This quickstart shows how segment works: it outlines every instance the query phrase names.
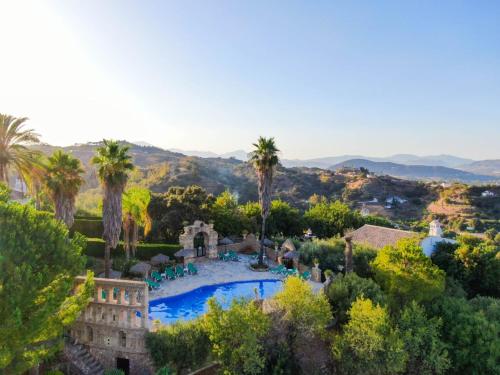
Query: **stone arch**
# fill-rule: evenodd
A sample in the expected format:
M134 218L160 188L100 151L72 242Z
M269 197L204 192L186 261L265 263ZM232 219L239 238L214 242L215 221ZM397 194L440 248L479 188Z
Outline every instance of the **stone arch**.
M217 258L217 249L218 233L214 229L212 224L207 224L200 220L196 220L193 225L188 226L184 227L184 232L180 235L179 242L182 246L184 250L193 250L195 256L197 255L196 250L195 239L200 238L201 235L204 238L203 243L205 247L205 252L211 257Z

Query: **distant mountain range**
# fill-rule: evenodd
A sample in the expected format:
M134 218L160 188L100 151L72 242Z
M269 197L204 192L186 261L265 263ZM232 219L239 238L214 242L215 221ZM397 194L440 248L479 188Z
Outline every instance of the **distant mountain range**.
M286 159L282 160L282 165L289 167L295 167L304 166L309 167L328 168L333 165L350 160L357 159L367 160L375 162L386 162L410 165L416 165L439 166L455 168L461 165L466 165L474 162L474 160L448 155L440 155L420 156L409 154L398 154L386 157L372 157L360 155L346 155L302 160L296 159Z
M376 174L381 175L388 175L407 179L457 181L473 183L474 182L490 182L497 179L492 176L477 174L457 169L440 166L418 165L408 165L389 162L376 162L364 159L351 159L331 166L327 169L336 170L343 167L358 168L363 167Z
M388 157L372 157L360 155L345 155L308 159L281 159L281 164L288 168L302 167L334 170L343 166L364 167L377 174L386 174L409 179L417 179L474 182L486 182L500 180L500 160L488 160L478 161L446 154L419 156L411 154L396 154ZM170 152L203 158L232 158L242 161L248 160L248 152L241 150L220 154L209 151L169 149ZM140 146L156 147L146 142L133 142Z
M500 177L500 158L495 160L489 160L477 161L464 165L459 166L458 168L467 171L474 173Z

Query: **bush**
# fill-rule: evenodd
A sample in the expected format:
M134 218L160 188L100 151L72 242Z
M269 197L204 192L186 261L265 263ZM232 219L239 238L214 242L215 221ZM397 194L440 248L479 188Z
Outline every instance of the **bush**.
M359 297L369 298L371 300L376 304L384 304L385 300L385 297L379 285L372 280L363 278L354 273L350 273L346 275L338 275L330 285L326 291L327 296L329 300L337 326L347 323L347 314L353 302Z
M173 257L175 253L182 247L178 244L152 243L141 243L137 245L136 258L140 260L150 260L151 258L159 253ZM97 238L87 238L87 244L84 255L102 258L104 254L104 240ZM121 241L116 248L111 250L111 257L120 257L124 256L123 244Z
M382 288L387 293L393 308L398 308L414 299L417 303L430 301L444 292L445 284L445 273L441 270L425 255L416 240L412 239L404 239L397 242L396 246L387 246L380 250L372 264L375 274L375 279Z
M323 293L314 293L309 283L306 282L297 277L288 277L284 282L283 290L277 293L274 299L278 307L284 314L283 319L289 322L291 327L299 332L321 335L327 326L332 320L331 310L326 297Z
M404 344L397 329L392 327L389 314L386 308L373 304L370 299L358 298L352 305L349 311L349 322L344 325L342 334L335 337L332 349L333 355L341 374L360 375L398 374L405 369L405 363L407 359L407 355L404 349Z
M104 230L102 220L102 218L75 218L74 223L70 230L70 234L73 235L73 233L78 232L82 234L87 237L94 238L101 238Z
M228 310L223 310L220 304L213 298L208 300L209 309L207 313L204 317L204 326L208 333L213 351L220 363L224 374L260 374L264 368L265 362L262 340L269 330L270 322L269 317L262 312L261 308L252 302L248 302L244 300L233 300L231 306Z
M451 360L450 374L500 374L499 345L500 324L498 320L499 314L498 304L495 299L474 299L469 301L463 298L456 298L444 297L434 302L430 307L433 316L437 317L442 321L441 334L442 340L448 345L448 353Z
M335 272L343 270L345 263L345 258L344 254L345 246L345 242L341 239L333 238L325 240L315 240L311 242L305 242L299 249L301 262L306 265L312 266L315 258L319 259L320 268L324 270L329 269ZM365 246L353 245L353 262L354 270L359 276L366 277L372 277L373 273L370 264L376 257L377 251L371 248Z
M122 370L118 369L108 369L110 370L105 370L104 375L125 375L125 374Z
M188 322L180 321L168 326L163 326L156 332L148 333L146 337L146 345L156 366L161 367L166 366L173 369L179 374L188 369L193 370L205 364L210 353L211 348L208 336L204 329L201 320L194 320Z

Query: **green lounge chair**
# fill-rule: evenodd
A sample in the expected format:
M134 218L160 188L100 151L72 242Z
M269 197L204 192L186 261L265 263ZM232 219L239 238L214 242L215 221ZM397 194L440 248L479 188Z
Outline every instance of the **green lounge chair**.
M165 274L167 279L172 280L176 279L176 276L173 269L170 267L169 267L165 269Z
M300 273L300 278L307 281L307 280L311 279L311 273L308 271L306 271L301 274Z
M160 286L161 285L151 280L146 278L146 279L143 280L147 283L148 287L152 290L153 289L158 289Z
M151 274L152 279L156 281L157 282L161 282L163 279L162 275L157 271L153 271Z
M287 276L291 270L290 270L283 266L278 272L280 274L284 276Z
M235 261L239 261L239 258L236 252L231 250L228 252L228 256L230 260Z
M283 265L278 265L278 266L271 268L270 271L271 273L278 274L282 273L287 268Z
M198 272L197 268L191 263L188 263L187 268L188 268L188 272L192 275L196 275Z
M294 276L298 274L298 273L297 269L294 268L292 269L287 270L287 274L285 275L290 276Z
M178 277L183 277L184 275L184 270L182 266L178 265L177 265L175 269L175 272Z

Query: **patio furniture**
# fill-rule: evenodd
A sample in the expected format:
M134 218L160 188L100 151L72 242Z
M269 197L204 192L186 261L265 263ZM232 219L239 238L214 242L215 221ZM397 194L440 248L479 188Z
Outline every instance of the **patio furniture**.
M187 268L188 266L188 272L192 275L196 275L198 272L197 268L191 263L188 263Z
M175 269L175 272L178 277L183 277L184 275L184 270L182 266L178 265L177 265Z
M230 260L235 261L239 261L239 258L236 252L232 250L230 250L227 254L227 255L229 259Z
M172 280L176 279L176 277L175 273L171 267L169 267L165 269L165 274L167 279Z
M311 279L311 273L308 271L303 272L299 277L301 278L301 279L306 281Z
M157 283L147 278L143 280L147 283L148 286L151 290L160 288L160 284Z
M294 276L298 274L298 270L294 268L292 269L288 269L286 272L286 276Z
M271 268L270 271L271 273L278 274L282 273L287 268L283 265L278 265L278 266Z
M157 271L153 271L151 274L151 278L155 280L157 282L161 282L163 279L162 275Z

